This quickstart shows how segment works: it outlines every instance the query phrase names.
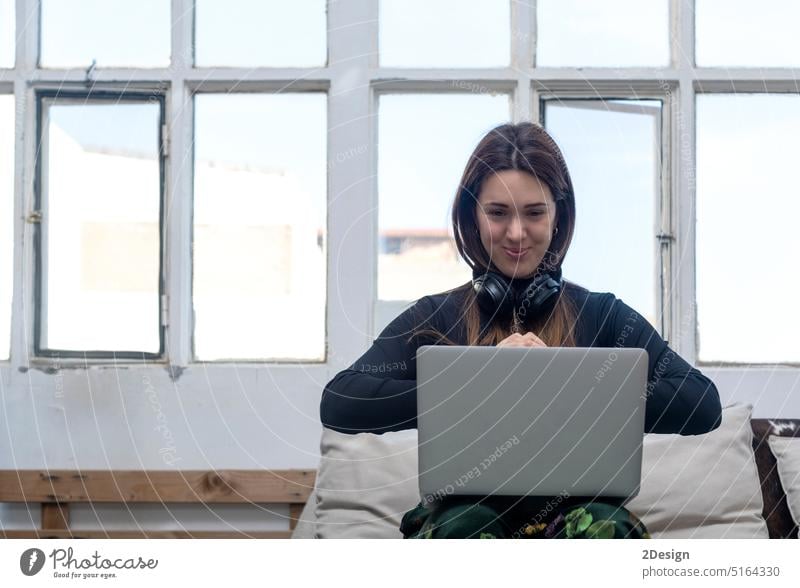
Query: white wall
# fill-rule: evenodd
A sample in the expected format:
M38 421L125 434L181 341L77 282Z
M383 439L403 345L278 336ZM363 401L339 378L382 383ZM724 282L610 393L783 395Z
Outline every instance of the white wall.
M326 367L312 367L302 373L276 368L196 366L188 368L173 382L165 368L120 368L64 369L52 375L32 368L25 373L5 367L1 369L3 418L0 427L0 469L260 469L317 468L319 456L319 398L330 372ZM284 506L223 506L210 511L204 507L181 506L169 515L158 506L136 506L133 514L138 522L152 528L225 529L224 519L240 528L260 531L289 527ZM95 516L89 507L81 507L73 513L73 521L79 529L106 528L133 528L127 508L105 505ZM0 505L0 527L23 528L39 524L38 506L29 515L24 505Z

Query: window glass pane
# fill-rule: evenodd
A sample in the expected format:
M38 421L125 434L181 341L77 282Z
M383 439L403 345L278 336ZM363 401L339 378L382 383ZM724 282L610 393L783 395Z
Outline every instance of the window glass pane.
M600 2L593 0L537 0L537 46L536 61L538 66L667 66L669 62L669 0L604 0Z
M159 285L160 271L160 164L158 154L160 119L160 104L144 101L103 103L59 98L56 103L46 99L41 174L43 220L42 248L43 252L41 345L42 349L120 351L159 353L160 347Z
M800 258L800 234L797 230L797 220L800 216L800 194L796 179L797 160L800 150L800 95L727 94L723 95L697 95L697 179L696 280L699 344L698 356L701 361L758 362L799 362L800 356L797 334L800 329L800 308L797 303L800 279L796 261ZM752 300L757 313L748 306Z
M561 100L546 102L545 113L546 127L562 150L572 177L576 200L576 230L563 266L564 277L593 291L612 292L641 314L656 328L660 328L660 314L657 308L657 242L655 237L657 204L660 196L660 143L661 103L657 101L615 100ZM613 254L614 264L607 262Z
M197 66L236 66L240 67L279 66L291 67L324 66L326 61L326 11L325 0L308 0L288 2L277 0L197 0L195 21L196 33L195 62Z
M194 349L199 360L243 359L323 359L325 342L326 266L325 232L326 220L326 96L320 93L295 94L200 94L195 100L194 233L193 303L195 312Z
M40 61L43 67L87 67L95 60L98 67L164 67L170 64L170 2L166 0L98 0L42 0L41 11L41 50Z
M14 145L14 95L0 95L0 283L5 284L0 290L0 359L9 359L11 309L13 285L13 235Z
M507 95L451 95L385 95L380 98L378 171L379 193L379 234L378 295L380 300L412 300L461 285L471 279L471 272L456 251L451 228L450 209L468 158L482 136L495 126L509 121L509 100Z
M14 33L15 27L15 0L0 0L0 68L10 68L14 67L15 53L15 37Z
M800 21L800 4L795 0L763 0L756 5L746 0L696 0L695 8L696 54L696 63L700 66L790 67L800 66L800 38L797 34L797 25Z
M379 45L380 65L391 67L477 67L508 66L510 59L510 2L506 0L489 2L478 0L381 0L380 5Z

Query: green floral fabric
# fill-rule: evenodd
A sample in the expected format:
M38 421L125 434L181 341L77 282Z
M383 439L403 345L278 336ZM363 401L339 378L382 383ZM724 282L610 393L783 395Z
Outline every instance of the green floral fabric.
M481 499L467 500L461 499L441 500L426 504L420 503L404 515L400 528L404 538L515 538L552 539L649 539L650 535L641 520L620 505L593 500L580 503L562 504L554 508L540 509L533 515L531 509L517 508L506 508L504 504Z

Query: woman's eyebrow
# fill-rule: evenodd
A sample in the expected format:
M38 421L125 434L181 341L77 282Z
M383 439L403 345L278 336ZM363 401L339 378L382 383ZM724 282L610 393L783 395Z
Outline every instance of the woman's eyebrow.
M488 202L485 206L495 206L503 208L509 208L505 203L497 202ZM546 202L539 202L535 203L528 204L523 208L529 208L542 206L546 206Z

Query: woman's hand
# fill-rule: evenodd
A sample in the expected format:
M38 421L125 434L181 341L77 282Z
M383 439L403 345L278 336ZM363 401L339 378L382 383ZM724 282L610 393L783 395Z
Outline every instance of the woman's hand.
M496 346L499 347L548 347L541 339L531 332L528 332L524 334L515 333L499 342Z

